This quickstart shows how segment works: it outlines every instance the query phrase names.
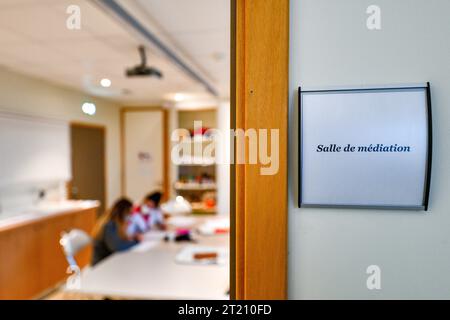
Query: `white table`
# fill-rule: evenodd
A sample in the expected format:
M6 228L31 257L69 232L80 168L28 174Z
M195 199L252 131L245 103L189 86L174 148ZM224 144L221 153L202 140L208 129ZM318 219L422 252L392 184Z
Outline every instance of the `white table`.
M225 265L188 265L175 262L175 257L180 250L187 245L223 247L229 248L229 235L204 236L196 235L197 243L177 243L171 242L167 243L162 240L163 232L151 232L145 236L145 240L135 248L129 251L112 255L92 268L85 269L81 274L80 288L68 291L91 295L135 299L190 299L194 300L213 299L228 299L229 281L229 262Z

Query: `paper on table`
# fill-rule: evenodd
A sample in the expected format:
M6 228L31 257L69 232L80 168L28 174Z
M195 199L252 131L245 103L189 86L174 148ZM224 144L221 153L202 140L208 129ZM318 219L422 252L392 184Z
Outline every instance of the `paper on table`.
M166 233L165 231L155 230L154 231L150 231L146 233L143 235L145 243L146 242L150 241L154 241L158 242L163 240L166 235Z
M144 234L143 236L143 240L142 242L131 249L132 252L145 252L150 250L156 247L164 238L166 234L167 233L163 231L159 231L155 230L156 231L150 231Z
M187 228L191 227L195 224L197 220L195 218L189 217L179 216L175 216L177 217L173 217L169 218L168 223L170 225L177 228Z
M205 223L198 228L200 233L203 235L213 235L215 234L217 230L229 230L230 226L230 223L228 218L221 218L223 219L218 219L210 220Z
M133 252L145 252L149 251L157 246L159 242L155 241L145 241L133 247L130 251Z

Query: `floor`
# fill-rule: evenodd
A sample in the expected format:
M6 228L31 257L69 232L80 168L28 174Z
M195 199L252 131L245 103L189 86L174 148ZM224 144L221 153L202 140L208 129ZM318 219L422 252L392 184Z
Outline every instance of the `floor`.
M72 293L66 292L62 286L56 288L50 292L39 298L39 300L106 300L104 297L100 296L88 295L76 293Z

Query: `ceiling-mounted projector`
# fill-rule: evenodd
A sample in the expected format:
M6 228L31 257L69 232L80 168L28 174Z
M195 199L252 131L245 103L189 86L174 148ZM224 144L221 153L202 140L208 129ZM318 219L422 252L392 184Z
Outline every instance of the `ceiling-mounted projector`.
M148 67L147 64L146 54L145 47L143 46L139 46L138 49L140 54L141 60L141 64L126 70L126 75L129 77L133 77L142 76L162 78L163 76L161 72L157 69L153 67Z

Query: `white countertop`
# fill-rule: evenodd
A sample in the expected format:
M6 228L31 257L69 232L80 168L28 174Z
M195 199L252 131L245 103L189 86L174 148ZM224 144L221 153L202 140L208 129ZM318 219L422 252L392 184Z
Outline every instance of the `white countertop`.
M0 213L0 230L22 224L61 214L64 214L80 210L90 209L99 207L99 201L81 200L69 200L71 201L44 202L34 207L25 208L14 211L9 211L6 213Z

